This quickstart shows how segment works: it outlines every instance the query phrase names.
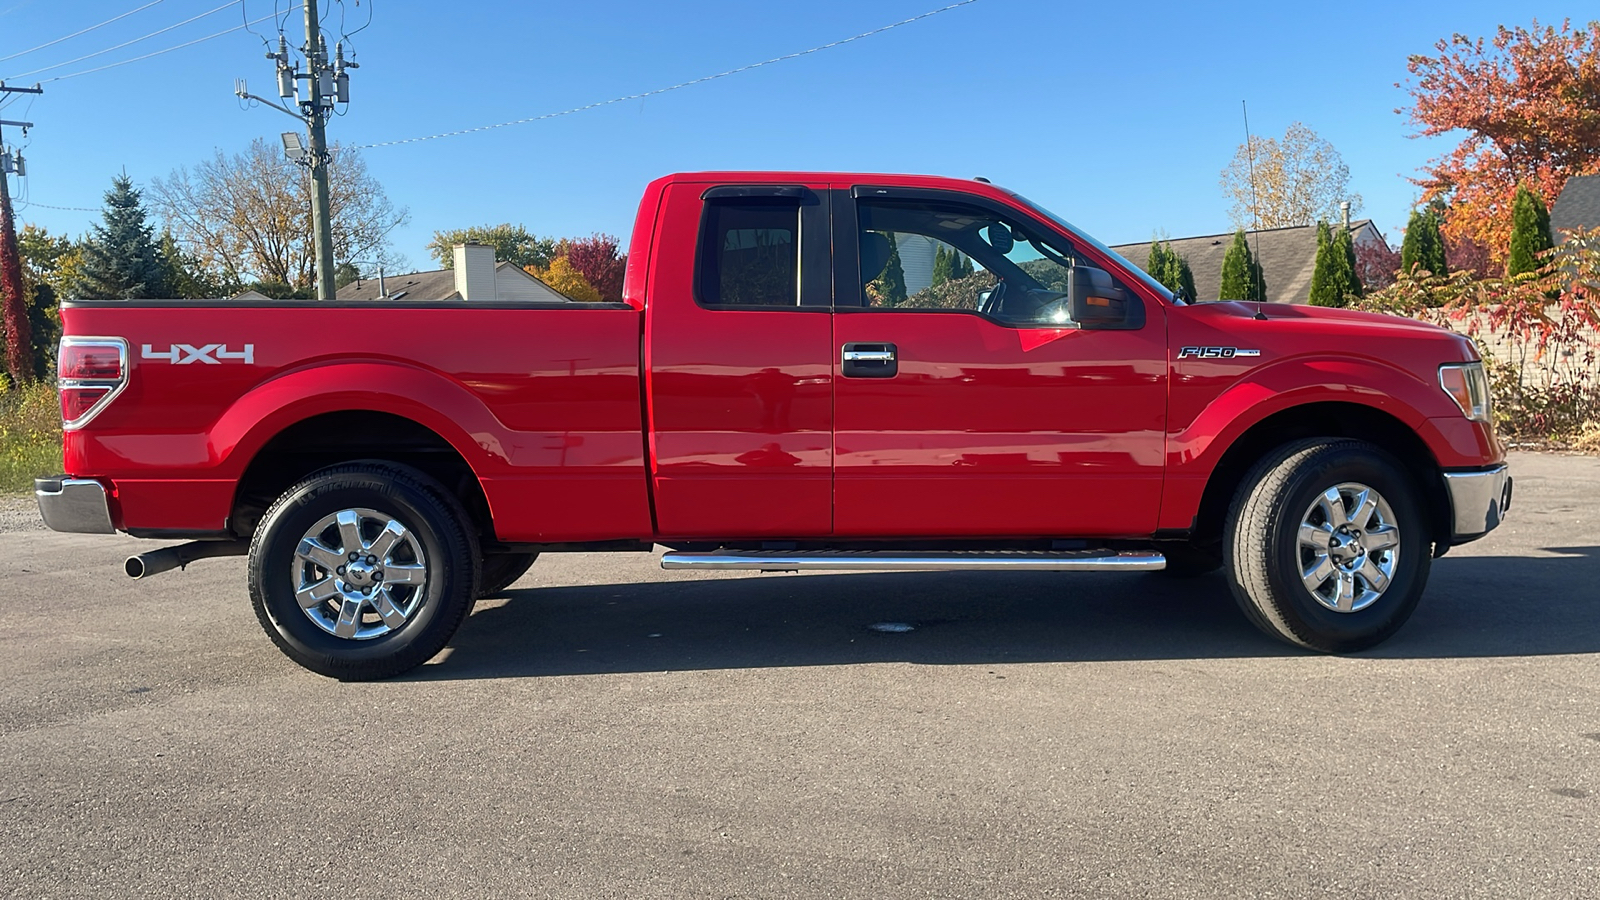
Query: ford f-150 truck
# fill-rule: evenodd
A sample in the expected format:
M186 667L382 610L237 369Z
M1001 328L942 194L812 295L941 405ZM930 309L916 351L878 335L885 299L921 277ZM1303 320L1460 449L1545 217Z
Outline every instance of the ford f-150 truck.
M1510 503L1511 485L1480 359L1468 339L1422 323L1352 311L1244 302L1185 302L1103 245L1034 203L980 179L784 172L678 174L650 183L633 226L623 302L519 302L411 296L363 302L85 301L63 303L59 371L66 475L37 481L42 518L54 529L190 541L128 559L128 574L142 578L205 557L248 554L248 593L265 631L289 657L320 674L360 680L402 673L440 652L479 596L508 587L542 552L667 549L665 568L765 570L1161 570L1187 576L1221 568L1245 616L1264 631L1309 650L1344 653L1380 643L1407 621L1424 590L1432 559L1495 528Z

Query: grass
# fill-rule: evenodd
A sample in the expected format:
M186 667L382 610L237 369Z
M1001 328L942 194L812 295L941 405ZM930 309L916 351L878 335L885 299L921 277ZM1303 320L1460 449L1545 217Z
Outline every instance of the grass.
M8 390L0 383L0 493L31 491L33 479L39 476L57 474L62 467L60 413L59 403L54 384L40 383Z

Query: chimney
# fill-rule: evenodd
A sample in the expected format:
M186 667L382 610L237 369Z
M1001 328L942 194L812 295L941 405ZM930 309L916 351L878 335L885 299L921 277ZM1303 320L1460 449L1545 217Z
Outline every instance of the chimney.
M1340 201L1340 208L1342 213L1343 225L1346 232L1350 230L1351 221L1350 217L1351 209L1351 202L1347 200Z
M475 243L458 244L453 247L453 257L455 288L465 301L494 301L497 296L495 281L496 260L493 247Z
M378 269L378 281L379 299L387 299L387 292L385 288L384 269L381 264Z

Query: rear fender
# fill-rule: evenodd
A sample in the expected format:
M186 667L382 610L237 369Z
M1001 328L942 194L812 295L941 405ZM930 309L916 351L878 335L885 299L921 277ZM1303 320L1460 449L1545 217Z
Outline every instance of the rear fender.
M486 473L510 464L506 450L509 434L479 398L457 383L420 367L385 361L362 361L302 369L279 376L246 393L224 413L211 431L212 450L224 475L238 478L266 442L289 426L316 415L349 410L383 412L410 419L442 436L462 457L481 479Z

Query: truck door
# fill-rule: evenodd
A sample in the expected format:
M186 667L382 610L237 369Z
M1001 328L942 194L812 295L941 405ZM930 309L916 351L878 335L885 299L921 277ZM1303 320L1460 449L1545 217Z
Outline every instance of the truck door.
M805 538L827 536L832 530L832 358L829 196L827 185L674 183L667 187L652 263L644 340L655 511L659 532L666 537L736 538L743 537Z
M1167 368L1164 309L1118 282L1059 229L997 202L954 193L855 187L834 192L836 278L835 353L835 534L842 537L1149 535L1156 527L1162 483ZM1067 299L1073 282L1095 286L1085 309L1075 309ZM1078 328L1074 311L1092 328Z

